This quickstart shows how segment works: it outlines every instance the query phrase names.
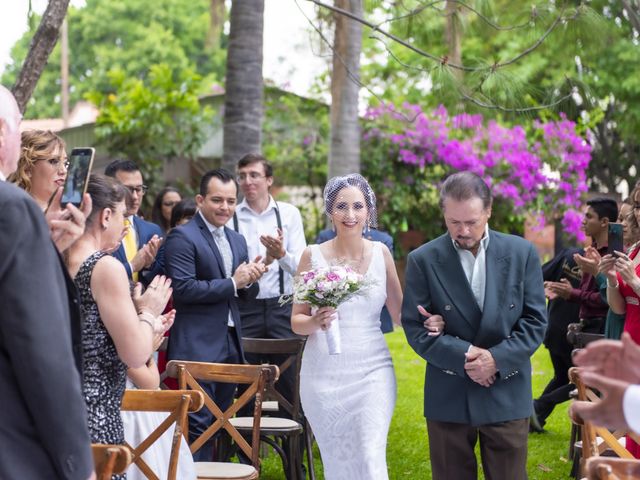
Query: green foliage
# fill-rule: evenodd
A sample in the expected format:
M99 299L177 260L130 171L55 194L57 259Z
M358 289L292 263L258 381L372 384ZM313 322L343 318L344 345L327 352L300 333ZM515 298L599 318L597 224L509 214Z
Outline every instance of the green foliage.
M307 187L305 203L297 202L304 220L306 238L310 241L314 239L318 231L323 228L322 199L321 189L327 181L327 164L329 129L327 106L318 102L273 89L269 95L265 95L265 117L263 127L263 154L274 166L275 178L279 185L298 186Z
M70 7L68 13L70 57L70 101L71 107L89 91L109 92L110 86L109 72L113 69L120 69L126 77L144 79L148 74L152 65L162 63L169 65L174 72L191 69L213 81L224 77L226 50L226 35L222 42L223 48L214 52L204 47L209 24L209 0L151 0L117 1L87 0L83 8ZM60 117L60 45L58 44L52 54L26 110L27 118ZM29 44L39 23L38 17L33 27L13 46L11 54L13 62L8 66L1 79L3 84L12 85L28 51Z
M162 169L165 162L180 162L193 160L206 138L207 127L212 121L212 112L207 108L203 109L198 102L198 94L202 78L187 69L175 74L166 64L152 65L146 80L129 78L123 70L115 69L109 72L110 88L114 93L92 92L86 96L101 110L95 128L97 141L105 146L112 156L122 156L132 160L140 165L143 175L152 192L161 189ZM153 199L149 196L144 199L150 203Z

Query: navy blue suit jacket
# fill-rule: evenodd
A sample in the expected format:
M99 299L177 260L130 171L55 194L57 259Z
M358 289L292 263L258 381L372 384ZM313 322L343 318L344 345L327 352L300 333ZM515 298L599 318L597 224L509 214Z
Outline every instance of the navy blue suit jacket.
M210 231L200 215L196 214L187 224L174 228L170 233L166 241L165 255L167 274L172 280L174 308L177 312L175 322L170 333L167 356L172 359L212 362L222 362L227 336L227 324L230 311L234 322L238 343L241 348L242 335L241 322L232 280L225 277L222 257ZM248 254L246 242L243 236L230 229L225 227L225 231L233 254L233 271L242 263L248 261ZM248 288L238 289L237 294L245 298L255 298L259 289L257 281Z
M489 230L490 240L486 253L486 281L484 307L481 311L475 299L450 236L445 234L409 253L405 275L405 288L401 319L408 342L417 353L427 361L424 408L425 418L437 421L467 424L476 426L526 418L532 414L531 357L542 341L547 324L546 307L540 261L533 245L525 239ZM478 385L469 378L464 368L466 352L471 344L490 350L498 370L495 383L488 388ZM445 330L443 335L429 336L423 325L423 318L417 311L416 305L422 305L429 313L443 315Z
M162 237L163 233L159 226L153 223L144 220L134 215L133 220L134 227L137 235L137 244L139 250L155 235ZM164 243L159 249L154 262L148 267L139 272L139 279L145 286L149 284L157 274L164 274ZM113 254L125 267L130 280L132 277L132 272L124 250L124 246L122 243L119 247Z

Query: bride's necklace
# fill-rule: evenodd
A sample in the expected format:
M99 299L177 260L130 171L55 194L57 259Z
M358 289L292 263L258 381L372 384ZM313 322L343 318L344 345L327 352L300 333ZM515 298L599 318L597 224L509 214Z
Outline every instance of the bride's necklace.
M350 265L353 269L359 273L361 273L361 269L365 254L365 242L366 241L362 240L362 245L361 252L359 258L354 258L354 259L346 257L347 256L341 257L337 257L337 260L340 261L342 260L345 264Z

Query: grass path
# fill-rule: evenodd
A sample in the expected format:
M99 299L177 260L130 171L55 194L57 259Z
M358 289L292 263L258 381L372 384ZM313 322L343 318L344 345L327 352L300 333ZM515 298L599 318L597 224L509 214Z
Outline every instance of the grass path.
M431 478L425 420L422 413L425 362L408 346L402 329L396 329L395 333L385 335L393 358L398 384L398 397L389 435L387 450L387 458L390 479L423 479L427 480ZM540 434L530 434L529 439L528 472L529 480L555 480L569 477L570 465L567 455L570 427L567 411L568 402L556 408L545 424L548 433ZM547 350L542 346L533 357L533 388L535 396L540 394L551 377L553 372ZM263 462L261 480L280 480L284 478L279 461L273 454ZM323 480L322 470L318 452L316 451L316 471L318 480Z

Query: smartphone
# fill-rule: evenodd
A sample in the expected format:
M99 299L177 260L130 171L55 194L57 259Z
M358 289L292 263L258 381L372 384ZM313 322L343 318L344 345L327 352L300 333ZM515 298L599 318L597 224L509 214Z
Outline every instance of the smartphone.
M83 147L81 148L73 148L70 157L68 158L69 164L67 171L67 175L61 200L61 204L64 208L69 202L78 207L81 205L83 197L86 192L92 166L95 154L95 148Z
M620 223L609 223L608 228L608 253L612 254L616 251L624 253L623 236L623 225Z

